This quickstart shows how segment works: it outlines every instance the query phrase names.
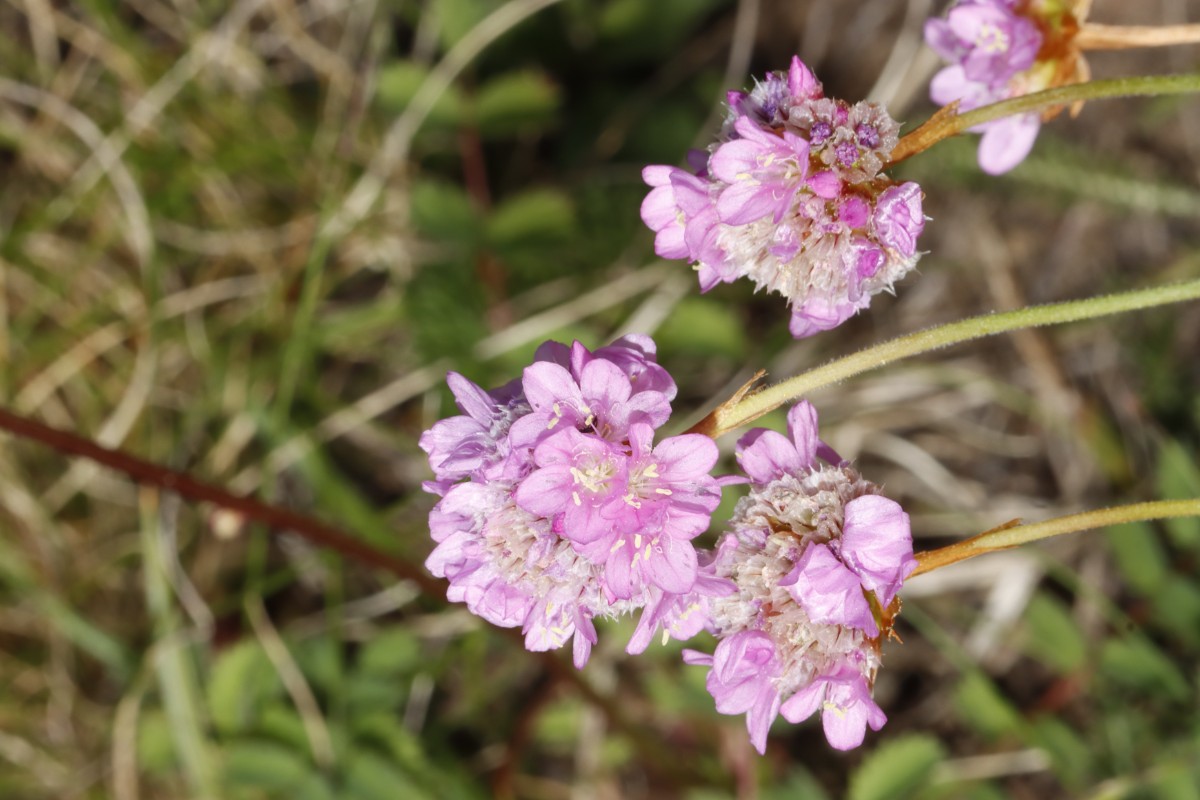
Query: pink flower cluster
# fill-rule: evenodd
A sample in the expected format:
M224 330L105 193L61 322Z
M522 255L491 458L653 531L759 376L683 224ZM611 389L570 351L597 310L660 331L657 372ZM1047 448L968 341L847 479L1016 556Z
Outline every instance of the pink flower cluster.
M706 685L721 713L745 714L752 744L763 753L769 727L777 715L798 723L820 710L826 736L833 747L847 750L862 743L867 725L877 731L887 719L871 697L875 674L880 665L880 638L890 627L896 593L915 565L908 516L818 439L816 411L805 401L789 411L789 437L762 428L749 432L738 442L738 460L751 481L751 492L737 504L730 526L705 570L707 579L731 581L736 591L706 600L706 625L720 640L711 656L685 649L686 662L710 667Z
M628 336L593 353L581 344L544 343L520 380L489 393L454 372L447 379L463 415L439 421L420 439L436 478L424 487L442 497L430 514L431 533L437 545L425 564L434 575L449 579L448 598L496 625L523 628L528 650L556 649L573 637L575 664L583 667L597 638L592 619L631 612L664 595L690 592L698 580L698 557L691 541L706 529L720 498L720 485L710 474L719 454L711 438L695 434L672 437L653 444L654 431L667 421L676 389L670 375L655 362L655 344L646 336Z
M685 662L710 667L707 684L721 714L746 714L751 741L763 753L769 726L778 715L796 723L820 711L829 743L844 750L862 743L867 725L877 731L887 719L871 697L882 639L890 632L900 586L915 566L908 516L818 438L816 411L804 401L788 414L789 436L757 428L740 439L736 455L747 478L712 478L718 448L706 435L684 434L653 443L654 431L666 422L676 387L655 359L655 344L646 336L629 336L592 353L582 345L544 344L520 380L489 393L454 372L447 379L463 414L437 422L420 440L435 475L425 488L441 497L429 516L436 547L425 564L432 573L449 581L448 598L498 626L522 628L528 650L556 649L573 637L575 665L582 668L597 640L594 618L643 612L626 651L643 652L657 633L684 641L705 630L719 639L712 656L685 649ZM724 484L750 483L713 552L697 552L692 541L708 527Z
M982 106L1049 87L1055 73L1054 67L1037 61L1044 37L1032 13L1033 4L1011 0L960 0L948 10L946 17L927 20L925 27L925 41L939 56L951 63L934 76L930 89L932 101L944 105L959 100L959 110L964 112ZM980 167L989 174L1001 174L1015 167L1029 154L1041 125L1040 113L1026 113L980 125L976 130L983 132L978 155Z
M694 153L690 160L693 171L659 165L646 167L642 177L652 189L641 206L642 220L656 232L655 251L664 258L686 259L697 264L702 291L745 275L762 288L783 294L792 308L790 331L798 338L836 327L869 304L872 295L891 289L919 260L916 241L924 226L921 189L913 182L897 184L880 173L898 139L898 125L878 104L863 102L854 105L824 97L820 82L797 57L786 74L771 73L749 93L729 93L730 116L719 141L710 154Z

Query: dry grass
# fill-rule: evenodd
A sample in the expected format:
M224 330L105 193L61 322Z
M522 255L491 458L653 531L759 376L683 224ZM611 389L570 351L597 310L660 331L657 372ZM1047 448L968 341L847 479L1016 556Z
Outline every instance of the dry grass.
M415 438L450 407L440 379L450 366L497 385L543 337L576 335L595 345L631 329L658 335L682 390L681 418L704 411L761 366L779 377L896 334L978 313L1155 284L1198 274L1199 156L1195 99L1108 101L1049 126L1028 165L999 180L975 171L971 141L953 142L903 167L927 192L920 272L833 335L791 343L778 300L723 286L700 305L685 267L655 264L635 217L641 163L676 158L691 132L714 123L719 90L801 54L837 96L886 100L897 118L917 122L931 113L923 89L935 65L917 45L928 2L716 1L674 42L603 42L596 8L637 9L636 3L458 2L75 2L12 0L0 6L0 289L0 394L8 408L210 480L314 514L420 563L427 553L425 467ZM0 793L13 798L321 797L322 788L231 789L221 770L244 776L274 759L313 765L340 797L366 797L392 780L393 796L484 794L545 798L682 796L689 790L768 797L814 782L838 797L867 753L909 733L933 736L944 754L922 797L1165 796L1196 773L1198 646L1190 631L1200 554L1187 528L1142 532L1168 559L1161 589L1137 585L1096 534L937 572L910 585L902 632L877 689L891 723L858 754L829 754L813 727L778 734L766 761L751 758L739 721L717 717L672 650L629 662L612 630L585 675L672 755L643 751L539 662L437 597L419 597L384 574L132 485L120 476L10 438L0 462ZM829 441L910 510L921 548L1017 518L1036 519L1188 489L1186 471L1162 469L1168 450L1193 467L1200 434L1200 315L1187 306L975 343L890 368L814 395ZM551 122L494 135L453 117L453 106L515 67L542 74L560 98ZM569 236L515 246L488 225L529 188L556 190L575 203ZM1114 680L1111 643L1132 629L1186 682L1182 697ZM222 698L254 695L228 664L258 644L281 688L263 706L226 719ZM1196 48L1096 56L1096 77L1196 69ZM1200 2L1096 3L1092 17L1109 23L1200 18ZM989 729L963 693L966 677L995 692L1021 723ZM696 347L689 314L716 306L738 333ZM1086 659L1062 663L1043 648L1063 619ZM463 186L468 208L431 202L431 190ZM478 7L503 7L487 26L455 28Z

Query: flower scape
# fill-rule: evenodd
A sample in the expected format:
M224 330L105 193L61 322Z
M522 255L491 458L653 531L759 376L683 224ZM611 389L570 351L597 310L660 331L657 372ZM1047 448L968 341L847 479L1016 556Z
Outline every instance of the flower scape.
M453 372L447 381L463 414L436 422L419 440L436 478L424 487L441 498L429 516L436 545L425 566L450 582L446 596L496 626L522 628L529 651L555 650L572 639L575 666L583 669L598 638L594 619L642 612L626 652L641 654L658 634L685 641L705 630L717 638L713 654L684 650L685 662L709 667L707 687L722 714L745 714L752 744L764 753L769 726L778 715L796 723L820 711L829 744L843 750L861 745L868 726L877 731L887 718L871 697L882 641L890 632L902 582L915 567L907 515L818 438L816 410L803 401L788 414L788 436L761 428L744 434L736 449L743 476L713 477L719 449L710 437L693 433L653 440L670 415L676 388L649 337L632 335L592 352L581 344L544 343L519 380L489 392ZM698 551L693 542L708 530L724 485L750 484L713 551Z
M644 168L643 179L652 189L641 206L642 220L656 232L655 252L663 258L695 262L702 292L745 276L758 287L784 295L791 307L790 331L797 339L837 327L908 273L920 258L916 242L924 226L921 188L914 182L896 183L880 172L897 142L899 126L878 103L861 102L854 105L824 96L821 84L797 57L786 73L771 73L749 93L732 92L728 94L729 114L718 141L708 152L694 151L689 159L692 171L658 164Z

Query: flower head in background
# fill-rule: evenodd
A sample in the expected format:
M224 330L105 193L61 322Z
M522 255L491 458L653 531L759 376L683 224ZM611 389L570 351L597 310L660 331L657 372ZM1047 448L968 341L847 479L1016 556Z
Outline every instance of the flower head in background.
M720 483L709 474L719 455L712 439L696 434L671 437L654 444L654 433L670 416L676 384L655 359L655 344L646 336L628 336L594 352L576 342L571 348L551 341L542 346L520 380L489 393L455 372L447 380L463 415L438 421L419 440L436 478L424 487L441 498L430 514L431 533L437 545L425 564L432 574L449 579L448 598L496 625L522 628L529 650L555 649L573 638L575 665L583 667L597 638L592 619L625 613L698 588L700 562L691 541L706 529L720 498Z
M944 17L927 20L924 30L926 43L950 65L938 72L930 86L931 99L942 106L957 101L961 112L1014 97L1087 79L1087 64L1071 42L1082 20L1070 8L1084 4L1046 0L957 0ZM1043 120L1055 115L1062 109L1053 109L1045 114L1027 113L989 122L973 130L983 133L978 156L981 169L991 174L1003 174L1018 165L1030 152Z
M853 105L824 96L820 82L797 57L786 73L771 73L749 93L729 93L729 115L719 140L708 152L690 156L691 171L662 165L648 166L642 176L652 189L641 206L642 220L656 232L655 249L662 258L684 258L696 264L702 291L746 276L759 287L782 294L792 307L791 333L799 338L838 326L905 275L920 257L915 243L924 226L921 189L913 182L898 184L880 172L897 142L899 126L879 104L863 102Z
M915 567L908 515L818 439L816 410L803 401L788 414L789 436L758 428L738 442L738 459L750 482L750 493L738 503L727 532L719 543L710 570L714 579L727 581L734 590L704 599L704 619L719 641L712 655L686 650L686 662L710 667L706 685L722 714L745 714L752 744L764 753L768 729L777 715L796 723L820 711L827 740L839 750L861 745L868 726L877 731L887 719L871 696L880 662L880 646L898 609L897 591Z

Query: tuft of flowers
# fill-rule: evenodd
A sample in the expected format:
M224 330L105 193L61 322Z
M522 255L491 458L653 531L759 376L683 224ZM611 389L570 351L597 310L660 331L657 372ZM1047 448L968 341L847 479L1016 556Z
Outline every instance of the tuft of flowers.
M702 292L745 275L761 288L784 295L792 308L790 330L797 339L834 328L868 305L873 295L888 290L910 271L920 257L915 245L924 225L921 190L915 182L895 183L880 172L898 140L898 125L878 103L861 102L854 105L824 96L821 84L799 59L794 57L787 73L770 73L750 93L729 92L729 114L717 143L706 153L697 151L689 156L690 170L656 164L643 169L643 179L652 188L641 207L642 220L656 232L655 250L662 258L685 259L697 265Z
M880 646L899 610L898 589L915 567L908 515L818 438L816 411L804 401L793 407L788 416L789 437L763 428L751 431L738 442L737 457L750 482L750 494L738 502L727 532L704 562L703 579L715 585L727 580L736 590L701 598L706 626L719 640L712 655L685 649L686 663L708 666L707 687L722 714L745 714L751 741L760 753L764 752L768 729L778 714L795 724L820 711L827 741L836 749L850 749L862 744L867 726L877 731L887 720L871 694L880 663Z
M667 421L676 389L673 379L655 360L656 345L649 337L630 335L592 353L581 344L544 343L520 380L488 392L453 371L446 379L463 414L436 422L419 440L436 478L423 488L442 497L430 513L431 536L438 544L425 563L432 574L449 579L448 598L499 627L521 627L529 651L554 650L573 638L574 663L582 669L597 639L593 618L623 615L669 595L682 595L696 588L700 564L692 540L706 529L720 498L720 483L709 474L719 455L712 439L691 433L653 442L654 432Z
M1065 4L1056 0L958 0L949 8L945 17L927 20L924 31L926 43L950 65L938 72L930 83L931 100L942 105L958 101L960 112L1086 78L1087 65L1071 42L1080 25ZM983 133L978 154L980 168L991 174L1001 174L1017 166L1030 153L1043 120L1059 112L1059 108L1044 115L1033 111L983 124L972 130Z
M435 547L425 564L432 573L449 581L447 596L496 626L522 628L528 650L553 650L573 639L575 665L583 668L598 637L592 620L642 611L626 652L643 653L656 634L686 641L705 629L718 638L713 654L684 649L684 662L709 667L707 686L721 714L744 714L752 743L761 754L776 716L798 723L819 711L829 743L840 750L856 747L887 718L871 697L882 645L899 610L898 590L916 566L907 514L819 439L816 411L801 401L788 413L788 435L756 428L738 440L737 457L745 477L713 478L718 448L706 435L686 434L653 442L654 432L668 420L676 385L655 359L655 344L646 336L628 336L594 352L579 344L544 343L520 379L488 392L453 371L447 381L463 414L436 422L420 439L436 478L424 487L441 498L429 515ZM698 552L692 543L708 526L724 484L749 483L714 551Z

